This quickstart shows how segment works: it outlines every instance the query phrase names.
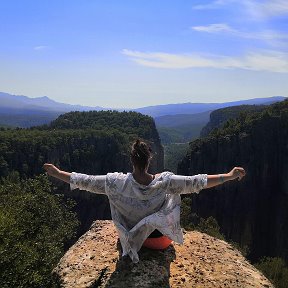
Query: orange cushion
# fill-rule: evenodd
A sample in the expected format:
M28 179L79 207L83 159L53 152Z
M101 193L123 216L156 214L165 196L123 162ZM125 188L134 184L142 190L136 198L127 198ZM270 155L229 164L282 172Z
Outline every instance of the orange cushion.
M162 237L152 238L148 238L144 241L143 245L144 247L156 250L159 250L166 249L171 243L173 241L166 236L160 236Z

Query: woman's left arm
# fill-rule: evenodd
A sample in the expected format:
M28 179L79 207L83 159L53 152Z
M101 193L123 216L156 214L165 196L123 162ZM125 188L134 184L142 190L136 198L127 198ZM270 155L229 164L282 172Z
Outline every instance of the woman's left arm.
M205 189L217 186L222 184L228 181L230 181L238 178L238 181L240 181L246 174L245 170L241 167L234 167L229 173L213 175L207 175L207 185L205 188Z
M213 175L201 174L190 176L172 175L169 180L170 180L167 188L166 193L175 194L182 194L199 193L203 189L211 188L212 187L217 186L225 182L236 179L241 180L246 174L245 170L241 167L234 167L229 173Z

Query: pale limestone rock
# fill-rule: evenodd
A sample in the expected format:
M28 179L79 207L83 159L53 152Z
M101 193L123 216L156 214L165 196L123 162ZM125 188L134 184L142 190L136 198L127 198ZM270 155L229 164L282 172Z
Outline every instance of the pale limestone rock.
M61 287L69 288L100 287L112 288L131 287L171 288L188 287L208 288L213 287L218 288L223 287L264 288L273 287L273 285L234 248L230 244L199 232L193 231L186 232L184 236L184 245L175 244L163 251L156 251L143 248L139 251L140 262L135 264L127 257L121 258L121 246L118 240L118 236L112 221L106 221L96 220L88 232L81 237L65 254L53 272L55 279Z

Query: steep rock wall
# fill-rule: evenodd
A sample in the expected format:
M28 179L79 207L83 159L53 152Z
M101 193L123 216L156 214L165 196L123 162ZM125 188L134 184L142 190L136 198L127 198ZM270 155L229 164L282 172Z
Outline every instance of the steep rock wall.
M192 211L203 217L213 216L218 222L226 238L238 242L243 247L248 246L250 250L250 259L255 260L262 256L281 256L288 261L288 177L288 114L286 109L272 117L267 114L258 121L250 123L250 128L230 135L223 135L202 139L191 143L190 151L186 157L178 166L178 174L190 175L202 173L214 174L228 172L235 166L243 166L248 174L241 182L229 182L215 188L204 190L198 195L192 195Z

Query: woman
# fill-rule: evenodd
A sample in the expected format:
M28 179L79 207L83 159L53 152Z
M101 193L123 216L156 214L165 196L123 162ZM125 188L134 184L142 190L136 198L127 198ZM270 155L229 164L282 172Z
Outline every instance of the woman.
M133 165L133 172L125 174L116 172L100 176L95 176L77 173L73 172L71 173L63 171L51 164L44 164L44 168L48 174L70 184L71 190L76 188L102 194L106 194L109 199L112 219L118 232L123 251L122 256L129 255L134 263L139 261L138 252L142 246L154 249L164 249L168 247L172 241L183 244L183 236L180 225L180 207L181 201L180 194L195 193L199 193L200 190L216 186L228 181L236 179L241 180L245 174L245 170L240 167L233 168L229 173L217 175L200 174L193 176L185 176L175 175L170 172L163 172L156 175L152 175L147 172L152 155L151 150L146 143L138 140L132 146L130 158Z

